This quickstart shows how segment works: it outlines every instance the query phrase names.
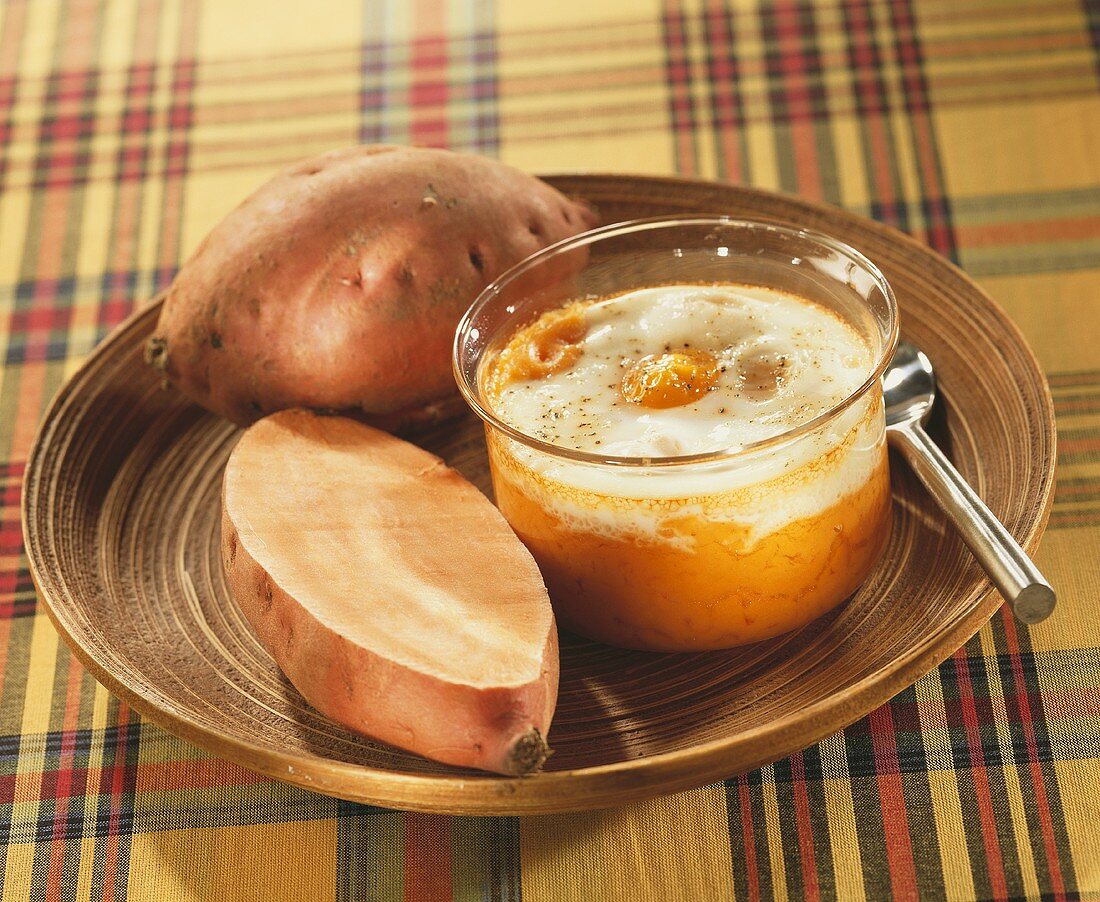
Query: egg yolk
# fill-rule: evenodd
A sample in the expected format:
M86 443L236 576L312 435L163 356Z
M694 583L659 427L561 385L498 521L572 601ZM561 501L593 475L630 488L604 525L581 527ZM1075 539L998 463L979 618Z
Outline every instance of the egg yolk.
M540 379L563 371L574 365L581 356L583 349L581 344L588 330L587 322L579 305L571 306L547 313L521 331L502 351L494 368L491 381L499 387L514 382Z
M621 382L620 393L626 401L654 409L662 409L685 405L701 398L716 385L720 372L718 362L710 352L691 349L644 356L628 369Z

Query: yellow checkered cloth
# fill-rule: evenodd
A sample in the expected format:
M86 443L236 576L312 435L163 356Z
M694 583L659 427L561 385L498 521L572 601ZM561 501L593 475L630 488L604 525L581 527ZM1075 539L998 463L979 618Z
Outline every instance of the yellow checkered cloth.
M0 9L0 464L3 481L0 565L0 867L4 900L378 899L579 900L1100 898L1100 55L1100 6L1093 0L459 0L324 0L7 0ZM898 759L874 756L875 715L789 759L722 783L616 810L540 818L452 818L394 812L333 800L267 780L203 753L139 718L82 671L37 605L20 539L19 483L34 430L49 397L112 326L169 282L179 262L235 203L288 161L337 146L376 141L422 143L482 152L535 172L574 170L691 174L797 193L852 209L910 231L974 275L1020 324L1049 374L1058 412L1060 458L1055 509L1038 560L1061 593L1057 615L1038 627L1005 631L1002 612L953 658L890 702ZM884 773L903 794L878 792Z

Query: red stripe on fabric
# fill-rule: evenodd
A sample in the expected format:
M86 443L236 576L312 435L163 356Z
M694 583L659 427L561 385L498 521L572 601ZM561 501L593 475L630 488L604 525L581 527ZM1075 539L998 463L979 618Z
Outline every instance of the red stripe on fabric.
M895 727L890 705L886 704L873 711L869 718L887 857L889 865L892 895L895 900L919 899L914 857L898 756Z
M67 770L69 777L67 781L62 781L59 777L62 768L44 770L36 772L28 770L22 771L18 774L9 774L0 776L0 800L6 799L9 804L12 800L17 781L31 782L36 780L40 788L37 799L65 800L86 794L90 771L86 768L75 768L70 766ZM61 751L74 746L74 742L62 737Z
M1059 438L1059 450L1060 456L1067 454L1074 453L1073 454L1100 450L1100 437L1064 438L1060 435Z
M752 814L751 797L747 780L743 776L739 780L739 798L742 824L743 844L745 852L745 871L749 897L752 902L759 902L761 897L760 884L760 878L756 854Z
M32 213L32 228L37 227L37 263L34 275L36 282L30 311L13 311L9 320L8 334L18 329L21 316L30 319L51 317L50 323L64 328L72 318L69 308L56 312L53 307L64 262L65 236L70 224L71 184L45 190L40 206ZM53 134L56 130L62 135L79 128L77 115L51 124L48 117L57 115L54 93L57 85L50 83L42 105L43 116L37 137L39 156L35 166L43 165L47 182L56 170L75 170L85 166L88 156L86 147L62 153L54 143ZM97 12L90 2L78 2L65 12L59 37L80 73L81 94L86 100L92 79L88 68L93 45L88 32ZM44 361L47 355L48 335L33 330L27 336L24 357L26 361ZM31 422L36 422L40 411L37 405L29 415ZM27 449L13 443L12 454L20 454ZM16 430L23 421L21 416L16 422Z
M803 882L802 895L804 899L819 899L820 895L809 801L806 780L804 753L800 752L791 757L792 785L795 807L795 817L799 841Z
M70 320L68 310L49 307L33 306L25 309L13 311L10 321L10 334L14 335L46 332L56 329L64 329ZM36 282L34 300L48 303L56 299L59 285L58 280L41 280Z
M86 789L86 769L77 774L73 767L75 755L75 731L79 725L80 691L84 670L75 657L70 657L68 664L68 678L66 683L60 742L60 750L56 781L51 796L54 800L54 812L52 838L46 882L46 899L60 899L63 874L66 827L70 806L70 799L74 796L83 796Z
M405 851L405 902L447 902L452 899L452 846L450 817L409 812L405 816L404 829Z
M777 0L774 8L776 31L782 50L782 67L786 82L785 93L787 100L798 193L810 199L821 200L823 195L823 186L816 142L813 112L803 50L802 34L798 20L799 6L792 0Z
M58 116L43 126L43 135L51 142L60 143L66 141L84 140L94 132L94 120L91 115L79 110L71 114Z
M217 758L177 760L161 763L143 763L138 771L137 792L169 792L179 790L202 789L231 786L242 787L267 782L271 779L259 773Z
M39 231L37 268L35 274L36 281L30 311L13 311L9 319L8 334L12 334L18 327L20 318L34 318L41 320L55 315L52 306L57 296L57 285L62 273L64 241L68 223L71 192L67 187L47 191L37 215ZM26 361L43 361L46 356L48 336L41 331L27 333L25 355ZM68 326L71 310L57 311L62 326ZM29 451L29 442L26 448L14 446L11 453L22 455ZM37 420L39 409L30 414L32 420Z
M1026 244L1038 244L1056 241L1070 241L1100 238L1100 217L1093 215L1055 219L1007 222L955 227L955 235L959 245L969 248Z
M1029 692L1033 691L1024 676L1020 658L1021 651L1016 621L1006 608L1002 608L1001 615L1010 658L1016 697L1019 703L1020 722L1023 729L1028 756L1030 777L1034 791L1034 798L1042 832L1045 853L1051 881L1051 888L1057 899L1064 899L1066 895L1065 884L1061 870L1058 850L1055 842L1052 813L1039 758L1034 726L1034 713L1031 708Z
M734 53L729 34L732 24L732 16L728 15L723 0L708 0L706 15L710 40L710 54L713 61L711 79L711 89L714 94L717 110L717 121L715 125L718 130L721 159L723 164L723 175L727 180L740 181L744 178L744 167L740 147L740 130L743 124L734 99L734 88L736 73L731 63Z
M911 118L918 158L922 172L923 193L926 199L934 203L942 203L944 196L938 173L937 151L929 120L926 115L914 113ZM941 216L934 216L928 220L926 242L936 250L946 253L954 249L954 240L947 224Z
M445 38L434 33L447 24L438 20L446 14L445 8L433 0L416 0L413 11L413 21L421 36L410 42L408 71L410 82L408 90L409 124L409 137L412 144L442 147L448 147L450 140L449 125L447 117L450 89L446 67L449 52Z
M174 66L172 89L173 102L168 117L170 136L165 153L165 173L169 176L183 177L186 173L186 166L188 146L188 132L193 120L193 113L190 103L190 95L194 86L195 72L195 63L193 59L180 58Z
M690 89L691 73L685 52L687 40L684 29L684 15L677 0L671 0L666 5L664 17L665 29L666 80L670 94L670 107L675 155L678 174L692 176L697 175L693 105Z
M1003 898L1007 895L1007 884L1002 853L1000 847L987 770L982 757L978 712L965 646L953 656L961 711L964 724L971 767L971 775L978 807L990 887L994 897Z
M11 635L13 620L9 617L5 616L0 619L0 691L5 687L6 669L9 651L11 647ZM15 775L12 775L12 782L10 788L6 786L0 787L0 804L10 804L14 797Z
M46 364L40 360L25 360L18 370L19 394L12 429L10 453L12 457L27 458L31 446L42 407L45 388Z

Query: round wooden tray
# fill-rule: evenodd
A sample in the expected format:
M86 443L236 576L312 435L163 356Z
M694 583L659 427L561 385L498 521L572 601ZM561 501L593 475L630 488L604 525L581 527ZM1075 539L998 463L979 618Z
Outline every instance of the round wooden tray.
M561 695L549 739L556 753L537 777L509 779L446 767L350 734L311 709L280 674L227 594L217 549L221 469L238 431L159 386L155 373L142 363L142 346L160 310L157 304L132 316L96 350L51 404L30 457L24 485L23 523L31 570L47 611L72 650L98 679L142 714L189 741L250 768L319 792L380 805L451 813L518 814L599 808L692 787L774 761L857 720L935 666L973 635L1002 603L952 530L901 462L893 460L894 529L886 555L874 575L846 606L798 632L766 643L722 653L662 655L618 650L563 635ZM821 230L849 242L879 264L898 294L904 335L928 350L944 388L932 431L961 470L1025 547L1034 548L1045 525L1052 497L1055 438L1052 404L1038 363L1007 316L957 268L902 234L855 215L785 196L714 183L674 179L576 175L548 179L564 191L596 202L604 221L690 212L773 219ZM417 439L483 487L487 486L482 431L472 416Z

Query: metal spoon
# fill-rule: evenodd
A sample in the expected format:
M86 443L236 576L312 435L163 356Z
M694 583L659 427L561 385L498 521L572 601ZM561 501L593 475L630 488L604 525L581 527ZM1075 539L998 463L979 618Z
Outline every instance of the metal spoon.
M934 405L936 388L933 367L928 357L912 344L901 342L883 378L888 440L905 458L925 487L953 522L967 545L1019 619L1025 623L1039 623L1053 611L1057 599L1053 589L1024 551L972 489L921 426Z

